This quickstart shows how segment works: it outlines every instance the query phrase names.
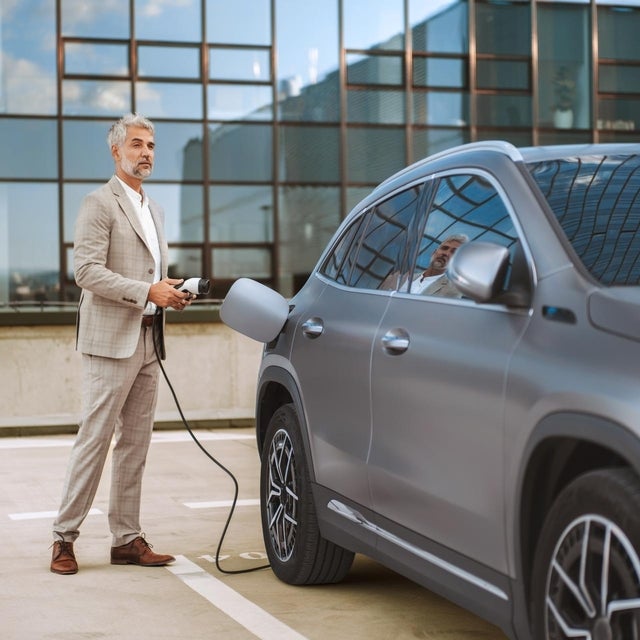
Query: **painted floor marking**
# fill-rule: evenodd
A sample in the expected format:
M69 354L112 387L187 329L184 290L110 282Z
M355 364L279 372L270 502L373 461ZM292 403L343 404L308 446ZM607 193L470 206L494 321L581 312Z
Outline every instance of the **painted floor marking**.
M175 563L166 567L170 571L179 578L189 587L261 640L306 640L306 638L265 611L183 556L177 556Z
M190 502L184 503L184 506L193 509L224 508L232 507L232 500L222 500L220 501L198 502ZM242 499L236 501L236 506L259 506L261 500L257 499Z
M75 440L74 436L55 438L57 439L49 439L37 436L27 436L23 437L12 437L0 438L0 450L36 448L71 447ZM249 434L220 433L210 432L195 432L197 439L203 442L212 441L255 440L255 435ZM155 432L152 436L152 443L157 444L187 442L192 442L191 436L186 432Z
M52 519L56 517L59 511L41 511L39 512L31 512L8 514L8 517L12 520L20 520L47 519ZM102 515L102 511L96 508L91 508L88 515Z

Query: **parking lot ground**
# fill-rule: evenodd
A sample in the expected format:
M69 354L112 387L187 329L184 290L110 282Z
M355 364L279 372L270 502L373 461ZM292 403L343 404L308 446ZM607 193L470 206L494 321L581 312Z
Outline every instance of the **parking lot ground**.
M84 522L75 549L81 570L74 576L60 576L49 572L52 519L58 506L67 460L73 440L72 436L35 436L20 438L0 438L0 535L3 543L0 564L0 635L3 640L83 640L87 639L162 640L214 638L288 640L361 639L506 640L497 628L366 558L358 555L350 573L342 584L313 587L293 587L278 581L269 569L231 576L216 569L214 558L233 494L232 480L194 445L186 431L155 432L145 473L142 519L146 534L157 552L174 554L178 561L169 568L147 568L109 565L110 536L107 525L109 460L91 513ZM239 502L224 541L220 561L224 570L238 570L266 564L258 509L258 460L253 430L246 429L196 431L204 446L238 477Z

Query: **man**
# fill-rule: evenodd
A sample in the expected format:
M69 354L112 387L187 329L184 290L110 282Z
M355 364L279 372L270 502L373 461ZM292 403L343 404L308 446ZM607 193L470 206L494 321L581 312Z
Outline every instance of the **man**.
M76 348L83 353L82 416L78 433L69 461L60 510L53 524L53 549L50 571L60 574L75 574L78 570L73 545L94 498L113 436L115 431L108 521L112 535L111 563L162 566L174 561L173 556L154 553L144 537L139 520L142 477L153 427L159 368L156 351L164 358L164 308L183 310L189 303L191 296L174 288L181 280L167 278L168 249L163 227L164 211L142 191L142 183L152 172L155 148L153 124L142 116L130 113L111 126L107 139L115 165L115 174L107 184L87 196L82 203L75 228L74 267L76 282L82 289L78 310Z
M436 249L432 254L429 265L423 272L412 281L410 289L411 293L426 295L435 295L443 297L462 297L458 291L449 281L445 272L450 259L459 247L468 241L468 237L463 234L456 234L446 238Z

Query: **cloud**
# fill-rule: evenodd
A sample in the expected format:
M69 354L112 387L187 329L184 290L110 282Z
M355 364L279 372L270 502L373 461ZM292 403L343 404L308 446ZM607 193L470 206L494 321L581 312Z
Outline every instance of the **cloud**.
M0 78L0 111L5 112L28 114L53 114L56 110L56 85L54 73L48 73L31 61L24 59L16 59L4 53Z
M188 7L192 6L194 4L194 0L147 0L146 3L137 9L138 13L142 16L147 17L156 17L162 15L166 9Z

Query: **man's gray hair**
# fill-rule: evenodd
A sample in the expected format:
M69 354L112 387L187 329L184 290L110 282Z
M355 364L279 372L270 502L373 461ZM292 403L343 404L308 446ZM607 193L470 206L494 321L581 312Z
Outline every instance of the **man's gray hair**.
M108 133L107 140L110 150L113 146L120 147L125 143L128 127L140 127L146 129L152 134L154 134L154 126L152 122L144 116L137 113L131 113L124 116L112 125Z
M462 244L464 244L469 241L469 237L465 234L454 234L450 236L449 236L443 240L440 244L442 244L453 241Z

